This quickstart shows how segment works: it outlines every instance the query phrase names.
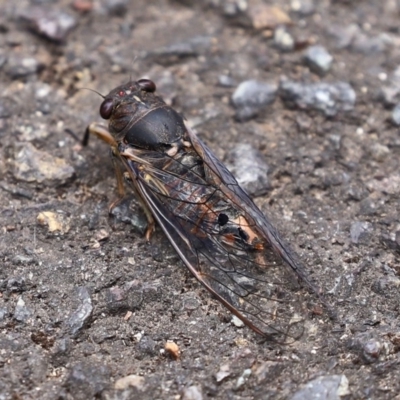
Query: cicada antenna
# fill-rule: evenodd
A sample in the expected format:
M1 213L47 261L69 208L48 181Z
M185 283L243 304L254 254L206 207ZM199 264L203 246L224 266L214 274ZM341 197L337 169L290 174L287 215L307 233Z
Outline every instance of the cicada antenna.
M132 66L129 74L129 82L133 81L132 80L133 69L134 65L138 58L138 57L136 54L133 58L132 63L131 61Z
M78 90L87 90L93 92L97 94L104 99L105 99L105 96L103 95L99 92L93 89L84 87L82 88L78 88Z

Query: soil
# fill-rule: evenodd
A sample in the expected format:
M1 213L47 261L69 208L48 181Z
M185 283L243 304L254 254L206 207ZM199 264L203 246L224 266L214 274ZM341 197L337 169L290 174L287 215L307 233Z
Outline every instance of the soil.
M199 1L43 0L1 1L0 6L0 229L0 399L207 399L310 399L394 399L400 390L400 260L400 137L395 115L399 94L400 33L399 28L400 6L395 0L373 1L248 1L208 0ZM305 264L308 274L322 289L338 316L332 321L323 309L308 313L305 334L292 344L284 345L264 340L246 327L236 327L229 314L188 272L159 228L148 244L144 238L146 219L137 201L121 203L110 217L109 206L116 198L116 182L108 146L92 137L87 147L80 145L86 128L93 121L102 122L98 112L103 96L123 82L150 77L165 100L185 116L189 123L220 159L229 164L241 143L250 145L269 167L265 190L258 190L254 202L268 215ZM275 100L240 122L230 99L239 83L251 79L279 86L287 80L306 84L348 82L356 93L355 105L327 115L311 105L288 103L277 89ZM317 71L304 61L304 52L313 44L322 45L334 58L328 71ZM275 32L283 28L286 35L281 40Z

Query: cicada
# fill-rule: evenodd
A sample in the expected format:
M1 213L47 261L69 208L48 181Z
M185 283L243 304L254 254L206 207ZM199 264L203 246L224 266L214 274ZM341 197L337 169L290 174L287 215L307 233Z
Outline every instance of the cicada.
M145 78L118 86L105 97L100 107L100 117L109 121L108 128L96 123L89 125L85 138L86 143L90 134L95 134L110 145L114 156L119 193L124 194L124 176L129 181L145 212L148 222L146 236L149 241L157 221L185 265L199 282L232 313L258 334L270 339L282 342L299 337L302 333L304 309L298 284L292 282L301 282L316 294L319 290L311 281L297 256L284 242L267 217L263 214L225 166L188 126L182 116L155 94L156 84Z

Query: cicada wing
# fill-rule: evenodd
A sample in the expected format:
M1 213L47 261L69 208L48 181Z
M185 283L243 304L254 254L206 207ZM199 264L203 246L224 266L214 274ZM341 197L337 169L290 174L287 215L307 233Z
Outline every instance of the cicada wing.
M242 207L244 213L251 216L257 226L262 232L263 236L268 239L274 252L313 292L320 293L320 289L313 283L309 279L304 267L296 255L286 243L281 238L276 229L254 203L245 191L240 186L232 174L227 168L212 152L197 136L190 128L186 128L192 144L197 152L202 158L210 181L220 182L221 191L234 202Z
M139 186L142 190L142 195L146 200L156 219L171 243L186 266L198 281L218 300L230 311L256 332L261 335L266 335L263 331L236 308L232 299L231 292L234 293L231 288L226 287L223 283L223 279L217 279L215 273L208 273L209 268L201 263L200 259L204 253L208 254L208 260L214 263L213 258L217 254L209 255L211 249L204 247L211 244L202 243L200 246L200 240L192 235L184 228L179 220L170 211L154 192L147 190L148 188L139 183Z
M279 257L272 252L267 239L262 238L267 247L260 242L256 247L239 235L263 236L261 232L251 216L243 212L243 205L234 203L220 188L221 183L215 181L218 177L213 178L197 174L195 169L184 167L185 175L173 173L182 167L177 160L169 159L167 169L155 168L148 165L144 168L136 168L135 163L127 161L127 167L135 170L136 188L185 264L197 279L223 304L235 315L256 332L280 342L284 342L302 335L301 303L295 291L288 286L286 272ZM231 220L222 230L217 221L222 209L231 216ZM232 217L238 213L237 219Z

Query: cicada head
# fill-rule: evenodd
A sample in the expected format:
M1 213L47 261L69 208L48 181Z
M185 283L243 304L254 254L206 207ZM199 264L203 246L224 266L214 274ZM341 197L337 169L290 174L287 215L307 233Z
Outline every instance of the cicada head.
M170 146L181 139L185 132L185 125L182 116L170 107L159 97L155 95L156 86L153 81L146 79L142 79L135 82L132 81L118 87L109 93L105 98L100 107L100 114L102 118L109 120L109 130L118 142L123 142L128 145L142 149L157 150Z

